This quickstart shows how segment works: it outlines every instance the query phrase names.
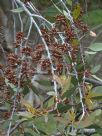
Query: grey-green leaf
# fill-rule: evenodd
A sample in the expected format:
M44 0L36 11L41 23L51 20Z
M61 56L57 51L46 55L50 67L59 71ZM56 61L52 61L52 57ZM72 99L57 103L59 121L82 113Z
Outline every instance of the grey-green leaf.
M91 55L96 54L96 52L90 51L85 51L85 54L90 54Z
M13 13L20 13L24 11L25 10L21 7L11 10Z
M98 65L94 66L91 70L92 73L95 73L100 70L101 66L102 65Z
M92 50L93 51L97 51L95 52L102 51L102 43L94 43L92 44L88 47L88 48Z

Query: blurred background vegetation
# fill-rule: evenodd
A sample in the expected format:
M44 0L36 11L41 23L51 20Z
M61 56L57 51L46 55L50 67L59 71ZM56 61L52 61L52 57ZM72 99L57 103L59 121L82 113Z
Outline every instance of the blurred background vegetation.
M102 24L102 0L80 0L78 1L80 2L83 9L84 9L85 13L83 17L83 18L85 21L86 22L87 22L90 27L96 26L97 25ZM48 8L53 5L51 1L49 0L32 0L32 2L34 2L38 8L39 10L43 12L47 10L47 8ZM52 16L54 12L52 7L52 13L51 13L51 9L50 8L50 13L52 14ZM57 3L58 2L57 0L53 0L53 2ZM71 0L66 0L70 3ZM74 0L73 0L75 2L79 0Z
M90 27L93 27L97 25L102 24L102 0L90 0L90 3L86 3L90 5L87 5L88 8L86 9L88 10L87 14L84 15L83 18L87 23ZM82 4L85 6L85 3Z

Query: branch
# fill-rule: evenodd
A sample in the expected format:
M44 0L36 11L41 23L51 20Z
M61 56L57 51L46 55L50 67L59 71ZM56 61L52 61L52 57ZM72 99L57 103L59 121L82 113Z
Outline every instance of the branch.
M97 106L99 107L96 107L90 111L95 111L99 109L102 110L102 106Z
M93 127L92 129L83 129L81 133L81 129L77 134L82 134L82 133L88 136L92 135L96 133L96 131Z
M15 130L16 129L23 123L27 120L22 120L20 121L11 129L9 134L11 135Z

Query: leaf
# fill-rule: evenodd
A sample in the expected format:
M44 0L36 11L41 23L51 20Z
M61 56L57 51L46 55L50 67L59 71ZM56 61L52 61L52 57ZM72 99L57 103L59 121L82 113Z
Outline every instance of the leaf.
M71 107L71 105L66 105L62 103L59 103L57 109L58 107L58 111L62 113L67 112Z
M45 122L46 123L48 123L48 115L46 115L44 116Z
M20 116L27 118L32 118L34 115L31 113L27 111L23 111L25 112L18 112L17 115Z
M3 125L0 125L0 129L4 129L8 128L10 122L8 121L10 120L6 120L6 121L1 124Z
M18 89L14 84L10 83L8 79L6 78L5 77L5 82L7 86L10 86L13 91L16 92L17 92Z
M41 116L49 114L48 113L46 109L39 109L33 108L28 102L27 103L25 99L21 98L21 105L25 106L27 110L29 113L33 114L33 116Z
M47 133L47 136L50 136L55 132L56 128L56 122L53 115L49 114L48 117L48 121L46 124L44 121L44 117L35 118L34 120L34 124L36 124L36 126L39 132L41 133L41 131L43 131ZM42 135L41 134L41 136L42 136Z
M54 74L53 79L57 81L62 88L62 93L63 93L67 90L69 89L71 81L71 76L68 76L68 77L64 75L63 75L59 77L56 75L55 76Z
M102 93L102 86L96 86L98 87L94 87L93 90L93 91L98 93Z
M54 98L52 97L53 98L49 99L48 103L47 101L48 105L47 108L48 106L48 108L52 106L54 103Z
M97 99L102 99L102 93L93 93L92 99L99 100Z
M93 124L92 119L91 121L89 117L91 117L89 116L91 115L87 116L86 115L84 119L79 122L79 121L74 124L78 127L76 128L83 128L88 127ZM94 117L94 119L95 119L95 118Z
M56 5L52 6L48 8L43 12L43 16L47 18L49 20L53 22L54 22L55 18L56 15L60 13L58 12L61 12L59 8L56 6L57 7L53 7Z
M69 89L71 82L71 76L69 77L66 79L65 80L64 84L63 82L62 94L67 90L69 90ZM61 79L63 80L63 76Z
M80 4L79 3L77 4L76 5L72 13L73 18L76 19L80 16L81 8L80 9Z
M39 95L39 93L36 87L31 84L30 87L35 94L38 95Z
M26 133L25 131L24 136L33 136L31 133L27 132Z
M67 91L62 94L62 98L66 98L64 97L68 98L73 94L76 89L75 88L75 87L70 88L72 89L66 90Z
M31 136L32 135L32 136L39 136L40 135L40 133L34 124L33 124L33 130L32 127L30 127L30 125L29 126L25 128L25 131L24 134L26 134L28 136L30 135ZM22 136L21 134L20 136ZM30 124L30 123L29 123Z
M89 104L91 107L92 103L92 99L101 99L102 97L102 93L98 92L91 91L87 92L87 95L85 96L85 100L88 106Z
M100 116L102 112L101 109L97 109L99 110L96 110L96 116Z
M42 134L47 136L47 133L42 130L38 129L38 131Z
M68 120L65 119L67 118L56 116L55 120L60 124L58 125L64 125L64 126L68 124Z
M20 102L22 106L26 107L27 111L33 114L34 116L36 113L36 109L33 108L25 99L21 97L21 101Z
M29 88L26 84L23 89L23 93L24 95L28 94L29 90Z
M63 13L66 18L68 18L68 13L64 10L63 9Z
M59 83L59 86L60 84L62 88L63 84L61 80L61 78L56 75L55 76L54 74L53 79Z
M102 65L99 65L95 66L91 69L91 73L95 73L100 70L101 66Z
M89 51L85 51L85 54L89 54L92 55L97 53L98 52Z
M99 134L93 134L93 136L102 136Z
M95 132L101 135L100 136L102 135L102 128L99 126L95 124L96 125L92 124L94 125L91 125L87 128L93 128L97 131Z
M92 44L88 47L88 48L92 50L92 51L99 52L97 51L102 51L102 43L94 43Z
M91 97L92 98L97 97L100 96L98 97L102 96L102 93L92 92Z
M90 108L90 111L93 107L93 103L91 99L87 97L85 97L85 103L87 106L89 110Z
M51 0L55 8L61 13L62 13L59 7Z
M24 11L25 10L21 7L11 10L13 13L20 13Z
M72 0L67 0L68 5L72 6Z
M49 86L51 86L51 83L49 79L47 78L44 80L45 79L37 81L40 85Z
M95 75L91 75L91 76L101 82L102 82L102 79L101 79Z
M68 116L69 122L74 123L75 121L76 114L74 110L70 110L72 111L68 111Z
M95 123L96 123L96 111L93 112L85 116L83 120L79 122L80 121L76 122L77 127L80 128L78 127L82 128L89 127ZM94 128L94 127L93 126L93 128Z
M85 96L85 100L88 106L89 104L92 105L92 99L101 99L102 97L102 92L97 92L93 90L92 91L92 86L88 85L86 89L86 93L87 92Z
M49 91L51 92L47 92L47 95L53 96L57 96L56 95L54 91Z

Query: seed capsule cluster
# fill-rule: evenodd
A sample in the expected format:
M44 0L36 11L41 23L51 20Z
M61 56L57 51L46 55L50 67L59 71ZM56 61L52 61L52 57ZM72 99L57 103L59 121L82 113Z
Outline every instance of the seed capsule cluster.
M24 40L24 33L22 32L17 32L16 35L16 40L15 47L19 47L22 40Z
M53 61L53 64L56 68L55 72L57 72L57 74L61 74L63 70L64 66L65 68L66 66L63 61L63 57L64 57L66 53L67 56L69 51L70 52L72 61L75 62L77 62L77 57L79 52L79 48L76 36L76 34L64 15L57 15L56 18L55 26L49 30L46 28L41 28L42 36L46 42L50 52L52 61ZM16 79L17 71L14 69L18 66L22 66L21 71L21 77L26 78L32 77L36 71L35 68L39 63L42 71L47 71L49 74L51 71L51 67L50 60L46 58L46 52L45 46L42 44L36 44L33 50L32 47L28 46L29 45L25 46L23 45L21 50L20 51L24 57L25 59L23 60L17 55L13 53L10 53L8 56L8 60L10 67L4 71L7 77L12 83L17 84L17 77ZM74 20L75 26L79 29L80 29L84 32L88 31L87 30L87 26L79 19L75 19L77 20ZM16 48L19 48L19 46L24 39L24 33L22 32L17 32L16 37ZM62 43L58 40L59 38L59 34L60 32L63 39L64 37L64 43ZM71 66L70 61L69 64L66 64ZM44 58L43 60L42 56L45 56ZM28 58L28 57L30 57L30 62ZM72 42L75 41L77 42Z
M5 71L5 76L10 82L14 84L14 85L18 83L17 81L16 74L13 68L8 67Z
M20 64L21 62L18 56L19 55L13 54L15 53L10 53L8 56L8 61L11 66L16 66Z
M33 51L31 47L25 47L22 49L22 53L24 53L26 55L30 56L32 52Z

